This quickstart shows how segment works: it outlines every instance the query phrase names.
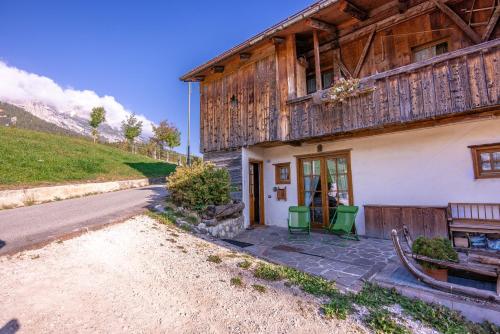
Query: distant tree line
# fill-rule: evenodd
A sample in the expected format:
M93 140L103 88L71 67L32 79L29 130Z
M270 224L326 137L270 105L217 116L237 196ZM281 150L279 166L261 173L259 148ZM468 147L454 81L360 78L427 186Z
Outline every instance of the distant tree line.
M180 146L180 141L181 133L175 125L165 120L160 122L158 126L153 126L153 136L145 143L138 143L137 139L142 133L143 122L139 120L135 114L131 114L126 119L122 121L121 128L124 139L123 143L113 143L112 145L132 152L146 155L156 159L166 159L166 161L184 164L186 159L184 155L176 153L173 149ZM89 124L92 128L92 136L95 144L99 138L99 126L105 122L106 118L106 110L102 107L96 107L92 109L90 116Z

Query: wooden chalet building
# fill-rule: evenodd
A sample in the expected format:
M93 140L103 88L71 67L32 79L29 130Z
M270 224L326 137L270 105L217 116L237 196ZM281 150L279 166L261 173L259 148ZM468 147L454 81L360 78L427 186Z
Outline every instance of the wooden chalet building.
M499 5L497 0L322 0L183 75L181 80L201 83L201 150L205 158L229 169L237 191L232 195L246 202L245 223L286 226L288 207L300 204L310 207L314 227L319 228L327 225L337 205L356 204L361 208L356 224L358 233L376 237L388 237L390 229L404 221L418 234L447 235L445 208L450 202L500 203L500 48ZM339 87L343 77L354 85L359 77L355 91L343 101L331 101L331 87Z

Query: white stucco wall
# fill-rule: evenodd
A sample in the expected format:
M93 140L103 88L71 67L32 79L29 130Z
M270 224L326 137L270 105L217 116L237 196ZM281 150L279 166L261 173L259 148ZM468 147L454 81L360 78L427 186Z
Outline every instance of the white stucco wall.
M487 202L500 203L500 179L489 179L475 180L470 150L467 146L500 142L500 119L496 118L438 127L353 139L323 142L323 152L351 149L351 162L354 203L361 208L356 224L359 233L364 234L364 217L363 204L446 206L450 202ZM315 153L317 144L305 145L301 147L282 146L271 148L243 148L243 198L246 205L245 220L248 225L248 159L264 160L265 225L276 225L286 227L287 211L289 206L298 204L296 155ZM275 184L273 163L291 162L291 184L287 186L287 201L277 201L273 188Z

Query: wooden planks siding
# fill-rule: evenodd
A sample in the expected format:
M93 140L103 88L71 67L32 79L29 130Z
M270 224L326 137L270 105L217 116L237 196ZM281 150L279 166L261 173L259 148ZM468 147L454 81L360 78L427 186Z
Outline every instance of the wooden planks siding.
M237 148L248 145L278 140L278 129L279 111L277 98L276 63L275 54L271 54L215 80L201 84L201 107L200 132L203 152L209 152Z
M447 213L447 207L425 207L403 206L395 206L365 205L365 235L369 237L381 238L386 239L390 239L392 229L402 230L403 225L407 226L411 235L415 238L419 236L434 237L448 237L448 229L446 211Z
M231 183L234 188L232 194L231 192L231 197L236 200L242 200L242 154L241 150L233 150L229 151L224 151L205 153L204 156L204 160L213 162L217 166L222 168L226 168L229 172L231 179Z
M483 44L461 49L421 62L397 68L362 79L362 87L374 87L376 91L348 99L345 103L337 105L316 104L310 96L287 101L288 94L286 82L287 77L286 56L281 49L286 49L284 44L276 48L277 52L269 51L254 61L233 71L201 84L201 102L200 131L202 153L236 149L247 146L273 142L294 142L317 138L330 137L390 126L404 126L408 123L444 118L459 114L494 108L500 105L500 38Z
M385 126L432 119L500 105L500 39L489 42L463 49L417 64L413 64L375 75L362 80L362 87L375 87L374 92L348 99L345 103L336 105L315 103L312 98L305 98L289 101L290 129L289 139L294 141L333 135Z

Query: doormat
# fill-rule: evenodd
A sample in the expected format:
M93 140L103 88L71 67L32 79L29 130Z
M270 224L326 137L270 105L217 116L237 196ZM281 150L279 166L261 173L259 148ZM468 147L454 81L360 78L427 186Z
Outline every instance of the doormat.
M235 240L229 239L222 239L222 241L223 241L230 244L237 246L241 248L246 248L254 245L254 244L243 242Z

